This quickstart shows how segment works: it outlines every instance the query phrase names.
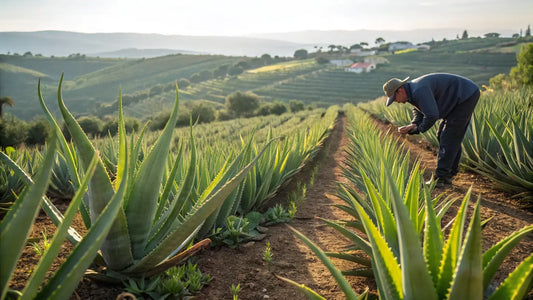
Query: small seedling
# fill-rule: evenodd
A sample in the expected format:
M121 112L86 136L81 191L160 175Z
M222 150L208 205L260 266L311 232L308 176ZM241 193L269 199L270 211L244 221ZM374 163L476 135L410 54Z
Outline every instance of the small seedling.
M240 285L239 283L236 287L233 283L231 287L233 298L233 300L238 300L238 293L240 289Z
M270 265L272 260L273 254L271 248L270 242L266 242L266 247L264 251L263 252L263 260L266 262L269 269L270 271Z
M51 243L48 240L46 234L46 230L42 232L41 233L43 237L43 243L42 247L40 246L38 242L34 242L33 245L34 250L37 255L40 256L44 255L44 254L48 249L49 248Z

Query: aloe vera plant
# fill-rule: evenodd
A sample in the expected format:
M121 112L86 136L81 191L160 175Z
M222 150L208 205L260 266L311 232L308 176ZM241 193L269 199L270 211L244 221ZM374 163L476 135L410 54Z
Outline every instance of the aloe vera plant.
M87 172L83 175L78 191L74 196L47 250L29 279L22 293L18 293L15 297L22 299L65 299L72 293L77 286L85 270L93 261L104 238L109 231L120 206L123 194L125 190L125 183L120 186L115 197L111 199L104 209L100 217L95 221L94 225L81 240L61 266L39 291L46 274L56 257L65 238L84 195L87 189L88 183L95 169L97 160L95 155L87 167ZM4 299L8 292L8 284L27 238L31 227L38 212L39 206L46 197L44 195L48 185L57 149L57 143L56 134L52 134L43 162L34 181L13 161L3 153L0 153L0 159L18 174L28 186L20 195L12 208L0 224L0 249L2 254L0 268L0 299Z
M235 175L228 176L228 170L233 170L240 165L243 155L238 155L234 161L230 162L198 197L191 197L192 188L197 177L196 170L196 154L193 137L191 133L190 152L190 164L184 178L179 182L174 182L182 157L177 157L171 175L164 176L174 128L178 115L178 89L176 85L176 100L169 120L158 139L139 164L138 159L143 132L137 140L129 142L126 137L121 101L119 108L118 163L114 180L109 177L102 159L98 159L94 176L90 179L88 198L83 208L89 216L86 225L91 228L109 201L117 196L119 186L126 185L121 206L111 229L100 249L107 269L115 274L134 277L149 276L163 271L173 266L181 261L183 254L178 252L191 242L204 222L239 185L264 150L262 151L244 167L235 171ZM58 88L58 104L66 125L71 134L81 169L86 169L90 160L97 151L64 104L61 94L62 76ZM45 204L56 222L62 218L49 202ZM40 97L41 104L45 110L52 125L58 128L57 123L47 110L42 97ZM175 194L170 193L174 185L178 187Z

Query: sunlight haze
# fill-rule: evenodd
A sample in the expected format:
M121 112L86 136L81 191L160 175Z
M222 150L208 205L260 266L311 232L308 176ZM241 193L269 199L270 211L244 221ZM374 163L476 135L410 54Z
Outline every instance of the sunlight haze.
M280 0L260 1L228 0L229 1L207 0L167 1L163 0L142 1L134 0L105 0L83 1L61 0L30 0L26 1L14 0L0 0L0 31L26 31L59 30L90 33L119 32L155 33L171 35L203 35L232 36L263 33L300 31L305 30L357 30L362 29L385 30L399 30L445 28L462 28L475 31L524 30L533 20L533 0L514 0L510 1L492 0L453 0L449 1L427 0L412 0L398 1L382 0L366 1L330 0L326 1L310 0L284 1Z

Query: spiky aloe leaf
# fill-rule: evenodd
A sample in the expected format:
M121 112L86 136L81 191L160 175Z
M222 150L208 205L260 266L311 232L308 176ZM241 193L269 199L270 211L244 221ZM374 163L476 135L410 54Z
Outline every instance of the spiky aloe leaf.
M325 300L327 299L321 296L316 292L312 290L303 284L300 284L287 278L277 275L276 276L277 278L286 282L294 286L295 286L301 291L309 298L307 299L316 300Z
M389 246L378 230L367 215L362 206L358 203L354 203L360 219L364 226L369 241L372 247L372 266L381 296L385 299L401 299L402 291L402 275L400 267Z
M444 247L443 256L439 270L439 278L437 288L440 299L444 299L448 293L448 290L452 282L454 270L455 270L461 247L463 230L466 216L466 211L470 197L471 190L470 188L463 200L463 201L453 223L452 228Z
M426 194L425 199L425 208L426 212L425 216L424 239L423 246L424 256L428 265L428 269L431 275L434 286L437 286L439 273L439 268L442 256L443 238L440 223L435 213L430 197Z
M212 193L204 194L202 197L183 218L176 223L172 230L156 247L137 262L123 271L126 274L141 274L146 272L161 262L175 249L177 244L186 239L214 212L242 181L246 176L248 171L254 166L258 159L264 152L266 148L271 144L268 142L261 152L246 166L236 175L220 188ZM234 164L239 164L239 161L235 161ZM218 183L213 182L215 187ZM222 179L219 176L218 180Z
M16 265L17 261L21 254L32 226L37 215L41 200L47 188L53 166L55 154L57 147L56 133L52 133L52 137L47 150L41 167L36 177L34 184L28 185L19 196L0 224L0 251L1 255L0 274L0 299L4 298L8 289L8 285ZM3 161L10 160L4 153L0 152Z
M83 178L78 190L72 199L62 221L55 234L48 249L39 262L36 268L33 272L23 292L23 297L20 299L33 299L37 293L38 289L44 280L46 273L58 254L66 236L67 236L69 227L73 220L75 215L76 214L88 187L88 183L96 166L97 160L97 156L95 156L91 162L90 167ZM72 282L76 285L68 287L62 284L61 288L65 288L74 290L78 282ZM84 272L84 268L78 272Z
M533 282L533 254L527 258L512 272L498 289L490 296L489 300L493 300L506 299L516 300L523 299L531 289Z
M141 259L145 254L145 248L148 242L151 229L157 208L159 192L172 139L175 126L178 116L179 101L178 88L176 84L176 97L173 109L170 117L168 121L155 144L141 165L135 179L131 192L127 195L128 201L125 210L132 249L134 259Z
M297 235L299 239L303 241L317 256L324 264L328 269L335 279L339 285L339 286L345 295L347 299L358 299L359 296L353 291L350 285L346 280L342 274L335 266L323 251L303 234L294 228L289 225L286 225Z
M117 215L115 222L102 246L102 254L108 267L113 270L119 270L133 263L133 258L131 254L130 241L128 231L129 229L124 212L120 211ZM90 210L92 223L96 220L115 194L114 187L106 171L103 161L99 158L95 172L89 184ZM66 125L72 136L72 139L78 150L80 161L84 169L87 169L91 160L96 153L95 149L75 119L66 107L62 98L62 88L63 73L58 86L58 104Z
M76 246L67 259L37 296L37 299L64 299L68 298L77 285L84 273L83 271L92 263L98 251L105 240L110 230L115 225L114 221L117 215L121 210L127 183L127 180L123 180L118 189L109 202L104 208L99 216L95 221L81 242Z
M533 224L513 233L499 242L484 253L483 258L484 277L483 284L484 290L489 286L492 279L496 273L501 264L507 256L508 254L522 239L526 235L533 232Z
M330 226L349 239L350 241L354 243L356 247L357 247L367 254L371 256L372 252L371 244L360 236L340 225L334 222L324 219L321 220L323 221Z
M394 183L391 175L387 168L386 173L386 177L390 185L392 193L392 198L391 200L396 220L399 241L402 278L402 284L403 296L407 299L437 299L437 293L434 287L425 262L420 241L414 222L410 218L409 212ZM408 201L418 201L418 195L410 195L417 199L408 199ZM420 286L424 287L421 290Z
M483 281L482 260L481 237L481 227L480 206L478 201L475 208L474 214L466 233L466 241L463 246L455 272L448 299L457 299L462 298L466 299L479 300L483 299L483 290L482 286Z
M399 245L396 221L389 206L375 187L372 183L369 177L363 171L362 175L368 197L370 199L374 213L375 213L376 224L382 233L385 238L387 242L391 247L393 252L396 256L399 255L398 248L399 250Z
M359 254L353 254L340 252L326 252L327 257L333 257L349 261L363 265L369 267L371 267L371 260Z

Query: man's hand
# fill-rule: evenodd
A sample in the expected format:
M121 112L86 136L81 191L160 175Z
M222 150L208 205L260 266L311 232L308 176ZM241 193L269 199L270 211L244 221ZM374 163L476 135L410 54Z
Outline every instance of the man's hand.
M408 124L410 125L403 126L398 128L398 132L403 133L401 134L406 134L410 132L411 130L415 130L417 127L417 125L415 124Z

